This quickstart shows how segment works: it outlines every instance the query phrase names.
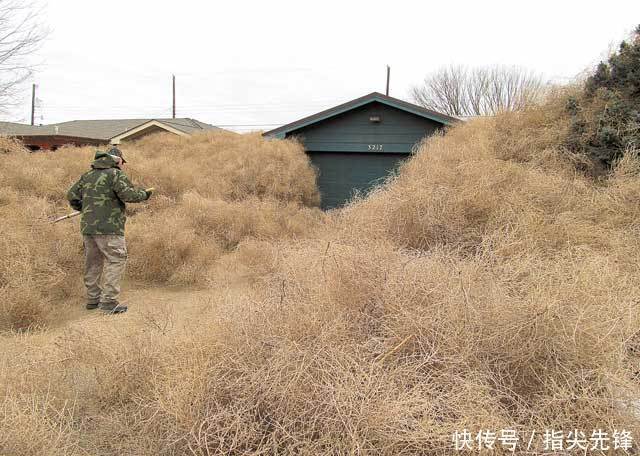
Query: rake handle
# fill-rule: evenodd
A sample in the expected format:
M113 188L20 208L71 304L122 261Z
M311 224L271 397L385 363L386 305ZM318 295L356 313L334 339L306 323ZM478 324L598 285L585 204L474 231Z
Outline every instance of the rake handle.
M60 221L75 217L81 214L81 211L76 211L71 213L53 220L51 223L56 223ZM155 187L151 187L144 190L147 191L151 191L151 192L155 191Z

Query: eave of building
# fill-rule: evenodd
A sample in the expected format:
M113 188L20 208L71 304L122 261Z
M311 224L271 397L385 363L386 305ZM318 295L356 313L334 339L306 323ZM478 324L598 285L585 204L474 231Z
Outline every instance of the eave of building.
M282 139L289 133L336 116L373 102L378 102L413 114L446 125L451 125L460 120L452 117L391 97L382 94L377 92L372 93L356 99L293 122L264 133L263 136L267 136Z
M156 120L152 120L122 133L111 138L110 137L110 142L116 144L130 136L134 135L147 129L154 126L162 129L168 132L176 134L180 136L189 136L189 134L164 123Z
M97 138L83 137L67 135L53 134L22 134L20 135L12 135L12 137L22 140L30 139L37 140L53 140L57 141L72 140L78 142L104 143L108 142L108 140Z

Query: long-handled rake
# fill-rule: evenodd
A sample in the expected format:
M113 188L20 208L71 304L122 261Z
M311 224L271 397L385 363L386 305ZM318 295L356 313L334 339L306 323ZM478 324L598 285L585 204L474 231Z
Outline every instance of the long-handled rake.
M71 213L63 216L62 216L51 221L51 223L56 223L60 221L72 218L77 216L81 214L81 211L75 211ZM156 189L152 187L151 188L145 189L145 191L149 192L153 192Z

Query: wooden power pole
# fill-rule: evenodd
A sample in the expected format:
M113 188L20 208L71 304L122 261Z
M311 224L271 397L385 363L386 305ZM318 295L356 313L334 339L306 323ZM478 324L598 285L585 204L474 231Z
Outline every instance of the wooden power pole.
M32 86L32 94L31 113L31 125L33 126L35 122L35 111L36 91L36 86L35 82Z
M387 72L386 89L386 95L389 96L389 92L390 76L390 67L391 66L387 65Z
M176 82L175 75L172 75L172 89L173 97L172 112L172 116L175 120L176 116Z

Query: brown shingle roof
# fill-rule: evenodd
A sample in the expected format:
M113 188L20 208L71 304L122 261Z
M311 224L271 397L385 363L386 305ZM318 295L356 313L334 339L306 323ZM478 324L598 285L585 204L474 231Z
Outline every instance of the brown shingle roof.
M117 119L95 120L77 120L40 126L36 126L7 122L0 122L0 135L13 136L48 136L55 135L97 139L106 141L116 136L153 120L169 126L188 134L192 134L200 131L211 130L220 130L219 128L190 118L178 118L174 119Z
M0 135L13 136L26 136L34 134L41 134L41 126L33 126L24 124L9 122L0 122Z

